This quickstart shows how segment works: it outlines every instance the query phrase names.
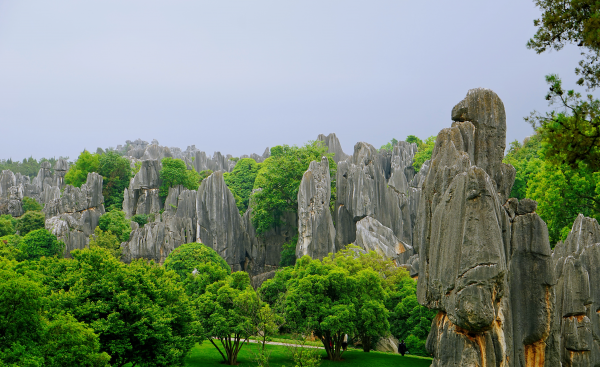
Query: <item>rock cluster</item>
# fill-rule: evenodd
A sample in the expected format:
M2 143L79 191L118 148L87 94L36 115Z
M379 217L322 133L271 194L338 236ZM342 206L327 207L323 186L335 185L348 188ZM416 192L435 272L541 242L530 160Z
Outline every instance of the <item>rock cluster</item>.
M538 203L529 199L508 199L515 176L514 168L502 163L506 125L503 103L491 90L474 89L452 111L453 125L438 134L431 161L423 178L413 242L419 255L418 299L421 304L438 311L427 342L427 348L434 358L432 366L600 366L600 320L597 312L600 307L600 292L596 291L600 278L600 228L595 220L579 216L565 243L559 243L553 254L549 243L547 226L535 211Z
M94 172L88 174L86 183L79 188L67 184L61 196L60 191L56 192L56 197L46 203L43 210L47 218L45 225L48 230L54 234L57 238L65 243L65 249L64 253L67 258L72 250L84 248L89 242L89 236L94 233L94 229L98 226L99 219L105 212L103 204L104 200L102 193L103 177Z
M24 176L19 173L15 174L9 170L4 170L0 175L0 214L9 214L15 217L23 215L22 204L23 197L29 197L34 199L41 204L45 204L52 200L57 198L62 188L64 188L64 177L69 167L68 162L61 158L55 163L54 170L52 170L49 162L45 161L41 163L41 167L36 177L31 180L28 176Z

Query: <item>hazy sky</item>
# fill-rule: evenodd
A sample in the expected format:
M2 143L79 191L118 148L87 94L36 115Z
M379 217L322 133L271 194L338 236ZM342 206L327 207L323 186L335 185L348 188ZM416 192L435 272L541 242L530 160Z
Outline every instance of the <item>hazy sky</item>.
M281 144L300 145L322 133L336 132L346 153L352 153L355 142L365 141L378 147L393 138L403 140L409 133L424 138L451 124L450 111L472 87L492 88L504 102L507 114L507 140L522 139L533 132L522 118L534 109L547 110L545 74L559 73L568 88L574 86L574 70L580 54L576 48L539 55L524 46L535 31L532 22L540 13L531 0L412 1L332 1L227 1L61 1L0 0L0 158L68 156L73 160L81 150L113 146L138 138L184 149L191 144L211 154L216 150L237 156L254 152L261 154L265 147Z

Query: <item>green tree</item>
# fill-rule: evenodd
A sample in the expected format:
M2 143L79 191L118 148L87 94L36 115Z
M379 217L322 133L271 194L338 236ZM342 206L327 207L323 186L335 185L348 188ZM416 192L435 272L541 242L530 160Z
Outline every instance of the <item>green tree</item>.
M135 214L131 219L131 221L138 223L139 226L142 227L146 224L147 224L149 219L149 215L143 214Z
M565 91L562 87L562 82L557 75L547 75L546 80L551 87L545 99L550 100L550 105L558 103L563 112L552 111L542 115L535 111L524 120L529 122L541 137L545 159L557 165L566 164L577 169L579 162L583 162L591 169L595 171L600 170L600 100L596 99L591 95L587 95L587 100L582 99L581 95L573 90Z
M566 164L556 165L547 161L542 161L538 171L529 181L526 196L538 202L537 212L547 224L550 240L553 245L560 240L565 240L578 213L600 220L600 172L594 172L584 162L579 162L579 166L575 170Z
M335 180L337 167L330 153L327 153L327 149L320 141L309 143L302 147L290 146L285 145L273 147L271 151L271 156L262 163L254 184L255 189L262 189L254 194L250 205L253 211L251 220L259 236L270 229L283 224L282 217L285 213L291 212L296 213L298 204L297 199L300 184L304 173L308 168L311 161L320 161L323 156L328 157L330 170L332 191L332 202L335 202ZM296 223L287 223L293 225Z
M45 228L45 215L41 212L33 211L29 211L24 214L18 221L16 230L17 229L20 235L22 236L32 231Z
M231 269L222 257L218 255L216 251L200 243L188 243L180 246L173 250L167 257L164 264L165 268L178 274L184 286L189 297L194 300L205 292L207 286L216 282L227 278L231 273Z
M199 182L201 182L208 177L213 173L213 171L209 169L205 170L203 170L199 172Z
M162 181L159 191L159 195L164 201L168 195L169 188L181 185L190 190L197 190L200 183L200 175L194 170L188 170L184 161L180 159L175 159L170 157L162 158L162 167L159 174Z
M115 234L113 234L110 230L106 232L101 230L100 227L95 227L94 235L90 237L89 247L93 247L95 246L107 249L116 259L120 260L122 253L120 246L121 243Z
M35 199L28 197L24 197L22 201L22 208L24 212L33 211L41 211L44 207L35 200Z
M38 229L30 232L21 239L20 246L20 250L23 254L24 258L28 260L36 260L43 256L49 257L59 255L61 255L65 245L62 241L58 241L54 235L45 229Z
M419 138L414 135L408 135L406 139L406 142L409 143L416 143L417 145L418 146L424 143L423 142L420 138Z
M0 237L11 235L15 234L15 229L13 225L11 220L4 218L0 218Z
M311 330L322 342L330 360L339 362L343 353L341 346L344 335L356 333L364 339L365 351L369 351L372 338L389 332L388 313L382 301L385 296L381 278L373 269L350 266L355 264L353 251L328 256L322 260L312 260L307 255L297 261L292 277L287 283L286 310L286 318L291 327L296 330Z
M420 170L425 161L430 160L432 156L433 151L435 144L436 136L430 136L424 141L426 142L421 142L418 146L418 150L413 159L413 166L416 173Z
M53 292L53 307L69 312L79 321L90 325L99 336L101 351L108 353L111 357L111 366L123 366L130 363L134 365L181 366L187 353L200 338L200 330L193 316L193 308L176 274L157 264L140 259L127 265L114 258L108 250L98 247L83 250L72 251L73 260L67 260L66 264L75 262L75 268L70 268L59 262L47 263L39 269L44 272L46 281L54 287L60 287L57 292ZM61 282L47 278L60 277ZM60 274L60 270L67 270L66 274Z
M512 165L516 170L516 176L510 196L520 200L526 198L528 182L538 171L543 159L541 152L541 136L536 133L530 137L526 138L522 144L515 140L511 143L503 162Z
M0 365L17 366L41 366L43 362L43 355L38 341L43 338L43 328L44 320L42 316L42 308L45 301L43 297L44 290L40 284L14 272L11 263L4 261L0 257Z
M114 209L99 217L99 227L102 231L106 232L110 231L112 234L116 235L119 241L123 242L128 241L131 232L131 228L130 221L126 219L124 211Z
M71 185L75 187L81 187L87 181L87 177L88 173L93 172L98 172L100 165L99 159L99 155L90 153L85 149L79 156L77 160L73 166L71 166L69 170L65 176L65 183Z
M394 138L391 141L386 144L381 146L379 150L379 151L386 150L391 152L396 144L398 143L398 140Z
M252 192L257 175L261 165L257 163L254 159L249 158L245 158L238 161L231 173L224 173L224 179L227 185L236 198L236 204L242 216L248 208L250 196Z
M584 59L579 62L579 66L575 70L575 74L582 76L577 83L581 85L586 84L589 89L595 89L600 84L600 5L596 0L535 0L536 5L543 11L541 18L534 20L534 25L538 29L533 38L527 42L527 47L534 50L539 54L552 49L558 51L568 44L573 44L581 48Z
M251 286L248 274L244 272L237 272L230 275L227 279L218 281L208 286L205 293L198 298L198 306L200 321L208 339L220 353L225 364L236 365L238 354L247 339L255 333L254 316L261 306L257 294ZM220 342L221 349L215 342Z
M98 173L103 176L103 188L104 204L107 208L115 204L118 209L122 209L124 191L128 186L132 175L132 171L130 163L128 159L119 155L119 154L114 151L108 151L99 157Z
M21 237L17 235L7 235L9 236L0 237L0 257L4 257L10 260L16 260L18 261L23 260L23 255L20 249L20 245Z
M298 240L298 234L296 234L291 240L283 244L281 254L280 263L280 267L285 267L294 266L296 261L296 248Z

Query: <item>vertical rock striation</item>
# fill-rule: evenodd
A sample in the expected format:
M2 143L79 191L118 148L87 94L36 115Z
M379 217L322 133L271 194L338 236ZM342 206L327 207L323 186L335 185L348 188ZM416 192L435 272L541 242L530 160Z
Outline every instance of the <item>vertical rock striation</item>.
M305 255L309 255L312 258L322 259L330 253L335 253L335 231L329 206L331 195L331 184L329 166L329 162L326 157L322 157L321 162L312 161L303 176L298 193L298 228L299 234L296 249L296 257L300 258Z

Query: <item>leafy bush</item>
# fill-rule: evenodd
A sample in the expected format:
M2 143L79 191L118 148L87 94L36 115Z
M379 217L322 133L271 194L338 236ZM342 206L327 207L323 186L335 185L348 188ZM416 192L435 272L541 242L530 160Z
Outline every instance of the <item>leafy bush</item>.
M43 256L49 257L57 255L61 255L65 245L63 242L57 240L56 236L45 229L38 229L30 232L22 238L20 245L20 249L23 253L23 257L28 260L36 260Z
M425 141L418 145L418 150L413 159L413 166L416 173L420 170L424 162L431 159L433 151L435 144L436 136L429 136Z
M250 196L252 192L257 175L261 165L251 158L245 158L240 160L239 160L231 173L224 173L224 180L236 199L236 204L242 216L248 208Z
M100 164L99 155L90 153L85 149L79 156L77 160L73 166L71 166L65 176L65 183L71 185L75 187L80 187L87 181L87 177L88 173L93 172L98 172Z
M18 220L17 229L22 237L32 231L39 229L45 229L45 216L42 212L36 211L27 212Z
M282 247L280 263L280 267L294 266L296 262L296 248L298 241L298 233L288 242L284 243Z
M99 227L95 227L94 235L90 237L89 247L95 247L95 246L107 249L116 259L121 259L122 251L120 247L121 243L115 234L110 231L104 232Z
M379 151L386 150L391 151L389 152L393 151L394 146L398 143L398 140L394 138L391 141L384 145L380 147Z
M181 245L172 251L167 257L164 264L166 269L175 271L183 280L194 270L205 264L213 264L226 271L227 274L231 274L231 268L221 256L217 252L205 245L200 243L190 243Z
M335 180L337 167L331 153L327 153L327 149L321 141L307 143L304 147L289 146L285 145L273 147L271 151L271 156L262 163L254 184L254 189L262 189L254 194L251 206L253 210L252 221L258 235L264 234L270 229L283 224L282 217L285 213L291 212L296 213L298 205L297 198L300 184L304 173L308 168L311 161L320 161L323 156L328 157L331 179L332 197L331 201L335 202ZM297 225L294 223L287 223L291 225Z
M13 225L11 220L3 218L0 218L0 237L11 235L15 233L15 229Z
M115 204L119 211L122 207L124 191L128 186L132 175L132 171L130 163L128 159L113 151L108 151L99 157L98 173L103 176L103 188L104 204L107 208Z
M15 260L19 261L23 259L22 253L19 248L20 248L21 237L15 234L11 235L0 237L0 256L4 257L11 260Z
M199 172L199 182L201 182L208 177L213 173L213 171L209 169L205 170L203 170Z
M24 212L33 211L41 211L44 207L34 199L29 197L24 197L22 201L22 208Z
M146 224L148 223L149 217L148 215L144 214L135 214L131 219L131 221L138 223L139 226L142 227Z
M168 195L169 189L171 187L182 185L190 190L197 190L200 183L200 175L194 170L188 170L184 161L180 159L175 159L170 157L162 158L162 167L159 174L162 181L162 183L159 189L159 196L164 201Z
M113 210L106 213L99 218L99 227L102 231L106 232L110 231L120 240L118 241L124 242L128 240L130 235L131 231L130 221L125 218L125 212L118 210Z

